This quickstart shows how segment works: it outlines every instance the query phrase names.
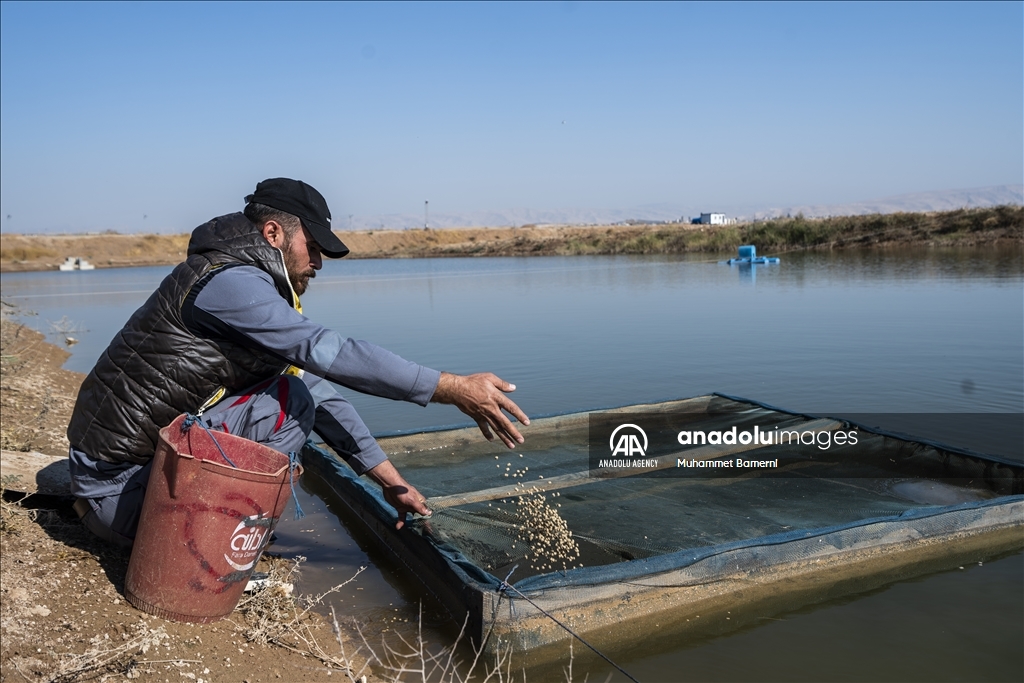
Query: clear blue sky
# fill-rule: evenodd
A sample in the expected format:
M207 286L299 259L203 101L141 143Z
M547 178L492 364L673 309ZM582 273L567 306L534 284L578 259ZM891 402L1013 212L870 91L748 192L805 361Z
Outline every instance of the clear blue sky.
M0 209L5 232L188 229L210 217L242 208L241 198L266 176L288 175L308 180L326 195L335 216L420 212L427 198L433 211L577 207L614 208L673 201L732 204L838 203L904 193L1024 182L1024 12L1022 3L798 4L359 4L3 3L0 19Z

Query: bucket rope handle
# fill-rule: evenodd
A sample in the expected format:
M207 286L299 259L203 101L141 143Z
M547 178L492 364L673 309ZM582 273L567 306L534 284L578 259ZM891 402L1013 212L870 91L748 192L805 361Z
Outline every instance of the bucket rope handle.
M197 416L190 413L186 413L186 419L182 422L181 430L183 433L188 432L193 425L197 424L205 430L217 448L223 458L228 464L237 469L237 465L229 458L214 436L212 432Z
M289 481L291 490L292 498L295 504L295 519L302 519L305 515L301 508L295 489L294 482L294 472L296 468L300 466L300 457L299 453L295 451L288 452L289 462Z
M186 418L183 422L181 428L183 433L188 432L193 425L197 424L204 429L213 441L224 460L229 463L232 467L237 469L237 465L229 458L214 436L211 430L196 416L190 413L186 413ZM293 451L288 453L289 463L289 481L291 492L295 505L295 519L301 519L305 517L298 499L294 484L294 470L300 466L300 457L298 452Z

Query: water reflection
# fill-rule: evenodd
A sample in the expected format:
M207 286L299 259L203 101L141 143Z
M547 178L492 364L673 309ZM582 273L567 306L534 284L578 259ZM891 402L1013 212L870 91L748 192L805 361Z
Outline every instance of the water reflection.
M350 336L369 339L423 364L457 372L491 370L517 383L516 401L533 416L722 392L812 413L1021 412L1024 404L1024 250L1017 246L980 249L909 249L788 253L781 265L735 272L705 255L690 256L386 260L329 262L303 301L309 316ZM901 583L859 600L801 609L723 637L681 642L675 651L626 655L630 670L644 680L672 680L682 673L700 680L822 679L842 677L835 662L844 662L852 679L1020 679L1024 590L1019 556ZM67 366L86 372L118 329L171 269L142 268L74 273L4 274L3 299L39 314L24 321L40 329L64 316L87 327ZM461 414L446 406L424 408L347 393L375 433L464 423ZM319 537L320 550L302 547L309 535L285 521L280 532L289 549L322 558L310 564L310 574L327 580L370 558L343 531ZM408 604L409 588L383 570L365 578L373 587L356 611ZM984 624L985 638L977 638L976 624ZM606 675L596 663L590 677ZM321 508L326 529L330 512Z
M1024 301L1021 249L919 249L789 253L782 264L735 271L702 254L692 256L385 260L328 262L302 302L311 317L350 336L370 340L426 365L462 373L490 369L517 382L517 398L534 416L723 391L807 412L1016 411L1024 409ZM3 279L3 297L39 314L25 321L43 330L64 315L86 328L66 367L86 372L121 325L170 269L143 268L74 273L6 274ZM355 395L353 399L374 430L382 432L460 422L459 412L421 408Z

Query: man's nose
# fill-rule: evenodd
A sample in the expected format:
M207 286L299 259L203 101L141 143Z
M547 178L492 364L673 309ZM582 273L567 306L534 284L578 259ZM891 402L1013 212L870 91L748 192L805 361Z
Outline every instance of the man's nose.
M311 264L314 270L318 270L322 269L322 265L323 261L321 253L317 251L311 254Z

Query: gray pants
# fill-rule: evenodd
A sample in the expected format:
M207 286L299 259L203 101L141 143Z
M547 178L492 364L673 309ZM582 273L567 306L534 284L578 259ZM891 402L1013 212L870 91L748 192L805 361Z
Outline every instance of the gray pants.
M315 402L303 381L296 376L282 375L263 382L234 396L227 397L202 415L201 420L210 430L225 432L252 440L284 453L300 451L313 427L315 412ZM79 498L73 506L86 527L97 536L109 542L125 547L133 545L152 464L151 462L129 468L117 476L116 481L121 487L119 492L101 498Z

